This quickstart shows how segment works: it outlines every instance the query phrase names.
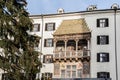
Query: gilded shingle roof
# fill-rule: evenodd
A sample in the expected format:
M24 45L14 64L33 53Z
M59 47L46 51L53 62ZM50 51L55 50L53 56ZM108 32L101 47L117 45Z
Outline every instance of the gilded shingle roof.
M64 20L58 28L54 33L53 35L62 35L75 34L82 33L86 33L90 32L90 29L88 28L86 23L84 19L83 18L81 19L76 19L68 20Z

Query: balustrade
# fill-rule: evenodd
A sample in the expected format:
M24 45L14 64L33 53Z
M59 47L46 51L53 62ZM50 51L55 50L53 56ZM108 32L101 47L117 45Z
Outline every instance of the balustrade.
M53 54L54 59L68 58L79 58L86 57L90 56L90 50L78 50L77 52L73 50L74 51L65 51L67 52L63 51L54 51L54 56Z

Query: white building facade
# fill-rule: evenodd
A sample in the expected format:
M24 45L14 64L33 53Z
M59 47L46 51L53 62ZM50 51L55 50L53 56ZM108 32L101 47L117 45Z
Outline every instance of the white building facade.
M36 34L40 36L41 38L40 43L37 49L38 50L44 54L41 56L41 60L43 64L43 66L41 69L41 73L39 77L45 76L47 80L49 77L49 79L53 78L53 80L66 79L72 79L89 78L87 79L94 78L103 78L107 78L104 80L120 80L120 62L119 64L120 51L119 46L120 48L120 9L117 7L114 8L114 5L113 8L109 9L105 9L99 10L95 7L90 8L89 7L87 11L74 12L64 13L64 10L60 9L60 12L56 14L51 14L35 15L31 15L30 18L33 19L34 28L31 34Z

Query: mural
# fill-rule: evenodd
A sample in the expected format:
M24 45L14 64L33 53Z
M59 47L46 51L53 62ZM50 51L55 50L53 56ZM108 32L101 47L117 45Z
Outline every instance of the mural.
M60 75L60 64L59 63L55 63L54 66L54 75Z

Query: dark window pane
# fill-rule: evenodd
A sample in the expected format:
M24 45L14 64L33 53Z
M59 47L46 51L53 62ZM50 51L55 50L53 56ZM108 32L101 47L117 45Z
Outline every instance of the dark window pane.
M45 63L45 55L43 55L43 63Z
M107 62L109 62L109 53L107 53Z
M100 44L100 36L97 36L97 44Z
M97 21L97 27L100 27L100 22L98 18Z
M46 47L46 38L44 41L44 47Z
M106 36L106 44L109 44L109 36Z
M104 20L106 21L105 24L106 22L105 27L107 27L109 26L109 20L107 19Z
M100 62L100 54L98 52L97 57L97 62Z

